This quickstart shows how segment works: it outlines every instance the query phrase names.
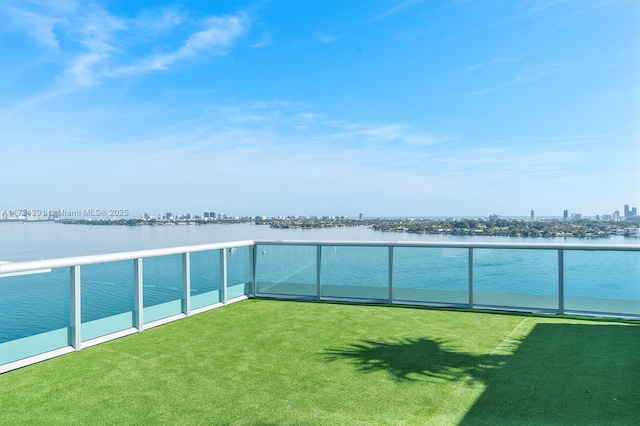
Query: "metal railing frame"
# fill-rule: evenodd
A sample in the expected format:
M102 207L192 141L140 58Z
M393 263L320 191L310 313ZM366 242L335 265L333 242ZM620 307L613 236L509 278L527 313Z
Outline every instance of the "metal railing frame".
M640 244L575 244L456 242L327 241L271 240L244 240L240 241L157 249L67 258L0 264L0 276L70 267L70 331L68 347L0 365L0 373L15 369L66 353L153 327L250 297L259 296L279 297L266 293L259 293L256 280L257 270L256 247L280 245L289 246L316 246L316 300L326 300L322 295L322 248L339 246L360 247L379 247L388 248L388 300L380 300L386 303L395 303L393 279L394 249L401 247L424 248L459 248L468 250L468 308L476 307L474 301L473 262L475 249L556 250L558 254L558 308L556 313L565 314L564 275L564 254L565 250L578 251L625 251L640 252ZM132 261L134 266L134 311L133 328L83 342L81 332L82 266L126 260ZM143 283L144 258L181 254L182 264L182 310L180 314L144 324ZM195 309L191 308L191 253L220 250L220 302ZM249 290L242 296L228 300L227 248L249 247ZM401 304L412 304L402 300ZM519 307L525 310L534 308ZM625 314L624 317L636 318ZM353 301L359 299L344 299ZM607 313L613 316L617 313Z

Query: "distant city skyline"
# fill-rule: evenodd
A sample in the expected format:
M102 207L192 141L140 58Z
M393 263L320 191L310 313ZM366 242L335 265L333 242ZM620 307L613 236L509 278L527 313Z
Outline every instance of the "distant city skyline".
M360 2L158 1L153 2L4 0L0 4L0 209L127 209L136 215L169 211L201 213L213 207L234 216L327 215L378 217L522 216L555 217L576 213L593 217L640 205L640 2L631 1L569 0L455 2L440 0L365 1Z
M614 210L610 213L583 214L565 209L561 215L551 215L541 216L536 214L534 210L530 210L529 215L505 215L495 212L482 215L453 215L433 216L429 215L415 216L373 216L360 212L356 214L344 214L323 212L312 214L281 213L268 215L257 212L246 214L238 214L212 210L198 211L186 209L153 213L147 210L141 211L126 209L82 209L78 208L72 209L63 209L59 208L49 209L0 209L0 220L17 220L25 218L34 219L71 218L95 220L118 219L142 219L146 220L155 219L169 220L174 219L190 220L199 219L227 219L255 217L271 218L286 217L339 218L356 218L362 220L366 218L404 217L409 218L449 218L462 217L487 218L497 217L528 218L532 220L547 218L557 218L570 219L593 218L603 220L612 220L630 218L636 218L638 212L637 207L625 204L622 211Z

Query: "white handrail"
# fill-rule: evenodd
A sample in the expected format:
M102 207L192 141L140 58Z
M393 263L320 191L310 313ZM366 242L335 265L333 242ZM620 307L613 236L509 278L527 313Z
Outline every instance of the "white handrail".
M134 251L104 254L54 259L20 262L0 264L0 274L4 274L42 269L46 269L75 266L79 266L93 264L160 256L214 250L255 245L253 240L244 240L242 241L186 246L166 248Z
M319 246L387 247L405 247L487 249L524 249L557 250L606 251L640 251L640 244L597 244L555 243L520 243L498 242L446 242L394 241L356 241L334 240L243 240L239 241L155 249L63 258L0 264L0 274L7 274L19 272L93 264L160 256L247 246L262 245Z
M521 243L499 242L436 242L430 241L426 242L416 241L357 241L335 240L254 240L255 245L282 245L305 246L346 246L369 247L420 247L443 248L477 248L500 249L520 249L569 250L602 251L640 251L640 244L597 244L555 243Z

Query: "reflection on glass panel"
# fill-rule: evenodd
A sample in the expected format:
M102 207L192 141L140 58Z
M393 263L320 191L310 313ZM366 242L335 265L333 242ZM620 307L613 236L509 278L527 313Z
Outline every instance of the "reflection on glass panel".
M227 299L232 299L249 293L250 291L251 280L250 267L251 258L250 253L250 247L243 247L231 248L227 249L227 268L228 272L227 281Z
M388 270L388 247L362 247L328 246L322 247L321 264L321 292L323 297L374 299L389 300Z
M82 340L85 341L129 328L133 326L134 297L134 272L133 261L129 260L82 266L81 270L82 324Z
M467 304L469 300L468 295L468 250L457 248L423 248L400 247L394 248L393 267L393 274L394 300L401 301L460 304Z
M315 296L317 293L316 246L261 245L256 247L256 270L257 292L262 294L308 296Z
M190 254L191 274L191 308L195 309L220 302L220 250L212 250L214 251L196 252Z
M174 255L152 257L143 259L143 276L144 322L147 323L181 313L182 288L183 284L182 271L182 254L176 254ZM157 307L154 309L147 309L151 307Z
M0 279L0 363L5 363L61 348L69 345L70 307L70 268L63 268L45 269L37 271L3 275Z
M558 309L558 257L556 250L489 249L474 249L474 305L504 306L554 310Z
M640 315L640 252L598 251L574 251L566 250L564 254L565 278L565 310L592 312L607 312Z

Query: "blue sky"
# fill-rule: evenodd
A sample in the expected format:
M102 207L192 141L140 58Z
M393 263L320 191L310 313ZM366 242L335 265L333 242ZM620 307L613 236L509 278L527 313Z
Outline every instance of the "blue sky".
M527 216L532 208L540 216L560 216L564 209L586 215L609 214L627 204L640 207L640 3L634 0L500 1L210 1L177 2L145 1L1 1L0 10L0 208L128 209L133 213L218 211L233 215L310 215L423 216Z

